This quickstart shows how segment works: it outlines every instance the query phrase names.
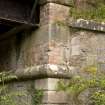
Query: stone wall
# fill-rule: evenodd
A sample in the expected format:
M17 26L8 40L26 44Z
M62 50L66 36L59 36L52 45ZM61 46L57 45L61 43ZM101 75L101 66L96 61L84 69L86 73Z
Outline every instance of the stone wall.
M101 48L104 49L105 44L104 39L105 39L104 35L105 27L104 23L99 24L101 23L92 22L81 19L77 20L78 21L69 20L70 15L69 14L70 10L70 6L73 6L73 1L71 0L40 0L40 27L36 30L32 32L28 31L24 32L18 34L13 37L8 38L8 40L4 40L0 42L0 69L3 70L14 70L20 81L12 84L13 88L15 92L19 88L21 92L23 90L22 89L27 91L26 86L30 88L31 84L34 84L34 88L43 90L44 94L43 100L42 101L42 105L68 105L66 93L62 92L57 92L56 90L57 82L61 79L68 79L73 75L76 73L81 72L81 71L84 66L93 64L97 59L99 49ZM28 99L29 105L31 105L31 98L27 98L24 100ZM69 70L67 67L69 64ZM99 62L101 61L96 61ZM27 93L30 94L32 93Z

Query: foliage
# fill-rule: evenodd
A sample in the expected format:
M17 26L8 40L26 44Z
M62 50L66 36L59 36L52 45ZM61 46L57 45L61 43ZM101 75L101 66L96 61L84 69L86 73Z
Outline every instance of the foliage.
M43 97L43 91L42 90L34 89L34 92L32 96L33 105L40 105Z
M14 100L13 102L12 98L14 95L14 93L8 93L8 85L7 85L4 83L10 80L17 79L17 77L11 74L10 76L10 73L12 72L1 72L0 75L0 84L1 82L0 87L0 104L3 105L15 105Z
M94 90L89 97L90 100L92 105L105 105L105 75L97 71L97 67L93 65L91 65L87 67L84 70L85 73L87 73L87 75L86 77L84 76L79 75L72 77L68 83L65 83L63 80L58 82L58 89L61 90L66 91L71 94L74 98L73 98L75 102L78 101L77 103L81 105L83 104L79 101L79 99L78 98L81 93L87 89L92 89Z
M105 105L105 91L99 91L95 92L91 97L91 101L92 100L94 105Z
M81 18L90 20L101 21L105 21L105 4L103 2L105 1L101 0L85 0L88 6L88 4L91 4L92 6L92 8L84 9L85 8L80 8L76 7L76 6L72 8L70 12L70 16L71 16L75 19Z
M18 78L16 77L18 76L13 75L11 71L9 72L1 72L0 75L0 105L17 105L14 98L15 97L19 96L18 97L22 96L26 96L27 95L23 92L19 93L21 92L9 92L9 90L8 83L6 82L11 81ZM26 103L25 105L27 105Z
M16 77L18 76L12 75L12 72L3 72L1 73L0 74L0 84L1 82L0 87L0 105L16 105L18 104L14 101L16 101L15 97L27 96L25 92L26 91L18 92L9 92L8 83L6 82L11 81L18 78ZM34 89L34 87L30 88L32 89L29 89L30 94L31 92L32 101L33 105L40 105L43 97L43 91L41 90ZM23 103L25 104L23 105L28 105L27 102L24 101L24 99L19 100Z

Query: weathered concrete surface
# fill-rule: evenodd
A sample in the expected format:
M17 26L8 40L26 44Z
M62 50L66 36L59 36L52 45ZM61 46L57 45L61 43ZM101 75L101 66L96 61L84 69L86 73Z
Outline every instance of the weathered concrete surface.
M45 78L49 77L54 78L71 78L71 76L75 73L70 70L69 69L68 71L66 66L58 65L51 64L47 64L45 65L41 65L25 68L27 69L17 69L15 73L16 77L17 75L19 79L30 79L35 78L33 79L37 78L35 79L41 78Z

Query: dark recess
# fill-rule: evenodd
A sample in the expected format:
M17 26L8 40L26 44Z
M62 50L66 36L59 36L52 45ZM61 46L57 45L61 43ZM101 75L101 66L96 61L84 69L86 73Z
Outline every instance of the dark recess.
M15 27L16 27L20 26L24 24L25 26L25 24L31 27L36 26L36 24L39 24L39 8L38 1L40 0L0 0L0 34L2 34L6 32L7 32Z

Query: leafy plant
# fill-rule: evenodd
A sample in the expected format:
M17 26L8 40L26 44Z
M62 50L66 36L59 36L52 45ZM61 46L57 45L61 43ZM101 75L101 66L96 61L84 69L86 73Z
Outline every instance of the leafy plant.
M94 102L91 104L96 105L105 105L105 91L101 91L103 90L99 91L98 91L94 93L91 97L91 100Z
M32 96L33 105L40 105L42 101L43 95L43 91L42 90L34 89L34 92Z
M15 101L17 101L13 98L15 97L19 96L17 97L25 96L27 95L23 92L9 92L9 90L8 83L6 82L11 81L18 78L16 77L18 76L15 76L11 71L9 72L1 72L0 75L0 105L17 105ZM27 103L24 104L27 105Z
M73 101L74 100L76 105L82 105L82 103L78 98L80 94L84 91L88 89L93 89L93 90L89 97L90 101L92 105L105 105L105 75L99 72L97 74L97 67L93 65L89 65L91 66L86 67L84 71L84 72L88 74L85 76L78 75L71 78L69 82L67 83L66 84L63 80L58 82L58 90L68 91L67 92L73 97Z
M1 72L0 75L0 84L1 82L0 87L0 104L3 105L15 105L15 103L12 99L14 95L14 93L10 93L12 94L8 93L8 85L7 85L4 83L10 80L16 79L18 78L10 73L12 72Z

